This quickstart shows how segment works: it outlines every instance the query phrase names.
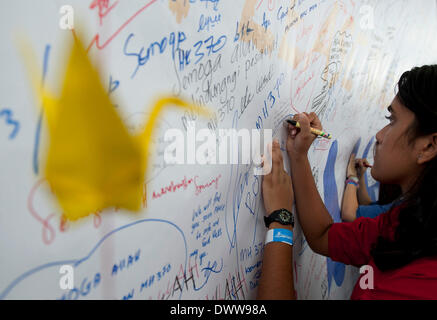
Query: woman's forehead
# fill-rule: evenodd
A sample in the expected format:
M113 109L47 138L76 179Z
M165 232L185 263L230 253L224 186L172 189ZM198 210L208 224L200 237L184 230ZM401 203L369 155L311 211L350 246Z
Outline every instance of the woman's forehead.
M389 107L386 109L394 115L404 117L402 116L410 117L414 117L414 113L412 111L402 104L398 97L396 96Z

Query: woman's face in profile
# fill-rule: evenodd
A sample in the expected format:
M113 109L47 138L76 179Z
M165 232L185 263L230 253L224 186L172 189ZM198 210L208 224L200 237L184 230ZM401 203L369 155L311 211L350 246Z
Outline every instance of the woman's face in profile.
M407 186L415 179L417 172L417 155L414 147L414 143L408 145L408 130L415 120L415 116L413 112L401 104L396 96L392 103L388 108L389 115L386 117L390 122L376 134L376 143L374 151L374 164L371 170L371 174L374 179L385 184L398 184L402 187Z

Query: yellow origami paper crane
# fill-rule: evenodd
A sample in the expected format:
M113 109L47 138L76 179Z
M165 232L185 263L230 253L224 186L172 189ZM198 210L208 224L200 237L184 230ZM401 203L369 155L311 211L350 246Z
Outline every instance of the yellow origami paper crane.
M111 102L107 92L102 85L97 71L92 65L80 40L75 40L67 67L62 92L59 98L41 89L34 83L35 89L46 114L50 139L45 168L45 176L64 211L64 216L70 220L76 220L95 212L110 207L117 207L135 211L141 210L143 187L147 166L150 142L156 122L163 109L169 106L176 106L208 116L212 114L208 109L195 106L174 97L161 98L155 105L142 133L135 135L130 134Z

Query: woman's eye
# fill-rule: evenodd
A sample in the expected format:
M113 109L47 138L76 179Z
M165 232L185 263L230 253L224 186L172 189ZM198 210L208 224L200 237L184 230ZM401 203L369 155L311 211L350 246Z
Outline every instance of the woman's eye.
M386 116L385 118L390 121L391 124L393 121L393 117L391 116Z

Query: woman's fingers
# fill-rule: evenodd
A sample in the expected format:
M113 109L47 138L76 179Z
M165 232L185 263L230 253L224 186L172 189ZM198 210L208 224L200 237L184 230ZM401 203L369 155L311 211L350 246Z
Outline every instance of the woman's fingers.
M282 152L281 151L279 142L276 139L272 144L272 148L268 148L270 157L268 160L264 154L262 157L262 164L264 176L264 179L269 182L274 184L279 182L282 178L282 174L285 173L283 162Z
M301 131L304 133L311 133L310 128L310 121L308 117L305 113L302 113L297 115L298 119L297 121L299 122Z
M273 141L272 150L272 170L273 174L275 177L279 177L281 172L283 171L283 160L279 142L276 140Z
M267 146L268 154L269 155L263 155L262 158L262 162L263 172L264 178L270 179L271 178L272 168L272 160L271 162L272 156L272 149L270 145Z
M371 167L371 166L367 160L368 159L364 159L363 161L364 165L366 168Z
M357 167L364 168L364 169L368 167L369 164L366 159L356 159L355 162Z
M288 124L288 131L289 135L293 138L295 138L298 132L298 128L293 126L294 125Z
M310 123L311 127L315 128L316 129L323 130L321 122L316 113L312 112L308 115L308 116Z
M321 130L323 129L321 123L315 112L308 113L304 112L299 114L294 115L293 120L299 122L301 129L308 128L313 128Z

